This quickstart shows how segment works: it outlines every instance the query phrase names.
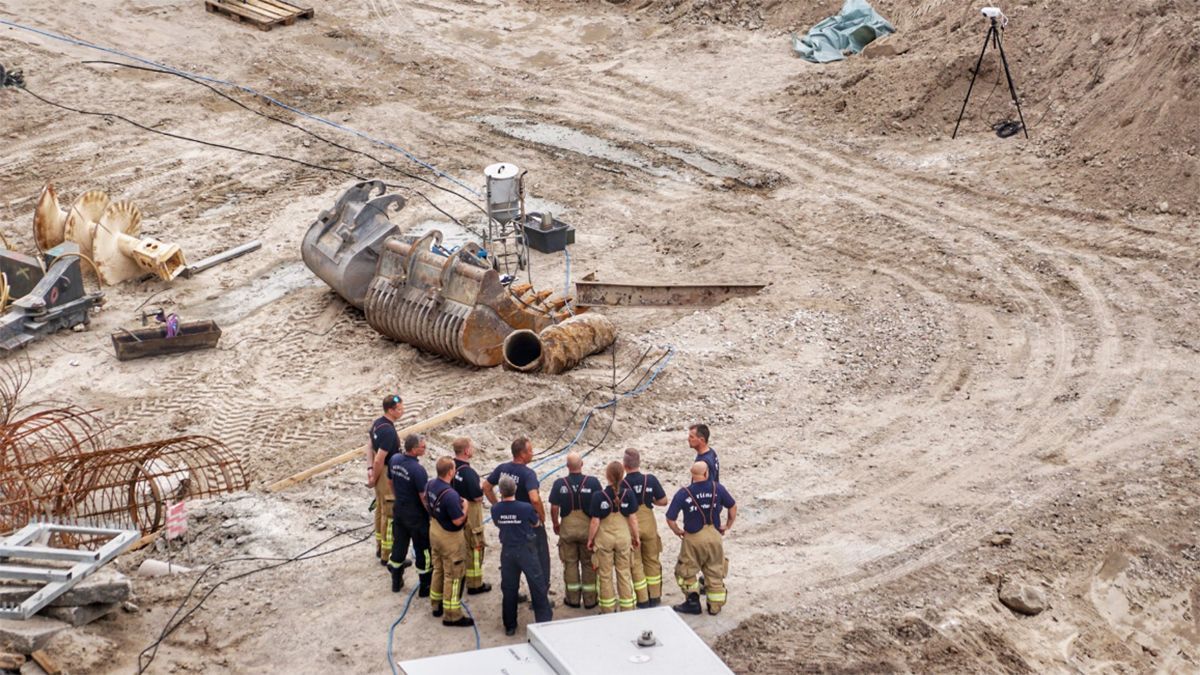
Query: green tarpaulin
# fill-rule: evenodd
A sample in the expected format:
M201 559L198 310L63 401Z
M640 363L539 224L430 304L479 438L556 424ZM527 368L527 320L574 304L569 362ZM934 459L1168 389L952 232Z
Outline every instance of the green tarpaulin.
M802 58L815 63L823 63L845 59L844 50L859 54L865 46L879 37L895 32L895 28L864 0L845 0L841 12L818 23L804 37L792 36L794 51Z

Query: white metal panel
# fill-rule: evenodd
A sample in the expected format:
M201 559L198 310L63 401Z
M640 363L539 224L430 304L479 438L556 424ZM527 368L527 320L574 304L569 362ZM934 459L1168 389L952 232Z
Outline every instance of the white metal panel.
M406 675L556 675L554 670L543 660L528 642L506 646L401 662L398 667Z
M659 675L733 675L731 671L683 619L666 606L655 608L528 625L527 630L531 644L559 675L612 675L616 674ZM645 631L652 631L656 642L653 647L638 647L638 638Z

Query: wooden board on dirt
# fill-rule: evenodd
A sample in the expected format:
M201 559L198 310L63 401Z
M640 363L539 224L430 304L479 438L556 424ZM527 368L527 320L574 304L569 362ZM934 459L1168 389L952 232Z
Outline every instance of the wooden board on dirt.
M299 6L283 0L204 0L208 12L223 14L235 21L249 23L264 31L268 31L278 25L291 25L298 19L311 19L314 15L314 9Z

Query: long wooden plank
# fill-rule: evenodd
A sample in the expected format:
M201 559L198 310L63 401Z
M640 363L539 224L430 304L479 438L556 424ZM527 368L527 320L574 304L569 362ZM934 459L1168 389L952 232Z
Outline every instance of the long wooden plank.
M359 446L287 478L280 480L268 487L268 492L278 492L297 484L337 466L364 457L366 448ZM414 433L420 433L463 415L470 406L459 406L404 428L397 430L397 434L401 439L406 435Z

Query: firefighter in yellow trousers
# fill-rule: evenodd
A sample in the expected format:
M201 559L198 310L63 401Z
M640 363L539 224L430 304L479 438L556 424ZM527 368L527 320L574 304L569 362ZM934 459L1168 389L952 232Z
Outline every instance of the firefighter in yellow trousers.
M483 581L483 563L485 547L482 504L484 496L479 475L470 464L476 448L471 439L463 437L454 440L451 446L454 452L455 473L451 485L467 503L467 519L464 532L468 549L468 558L466 572L466 583L467 593L473 595L490 591L491 585Z
M587 548L593 552L593 564L596 568L599 586L598 601L601 613L634 610L636 598L632 580L631 557L640 544L638 521L636 517L638 502L631 490L623 490L621 484L624 474L621 462L614 461L607 466L605 474L609 485L593 497L589 511L592 517L589 529Z
M400 441L394 425L403 415L405 408L399 395L389 395L382 400L383 414L372 424L370 435L370 448L367 453L368 471L367 485L375 490L375 535L377 544L376 553L382 565L387 565L392 546L392 517L394 506L394 496L386 474L388 463L392 457L400 451Z
M631 573L639 609L658 606L661 602L662 586L662 570L660 559L662 545L657 530L653 506L666 506L668 502L663 487L654 475L640 473L640 451L630 448L625 450L622 463L626 474L622 482L624 488L633 493L638 503L637 518L640 543L639 551L634 552L631 562Z
M679 557L675 570L676 577L686 601L673 607L678 613L702 614L699 598L700 587L697 574L704 572L708 613L714 615L719 613L727 598L724 580L728 570L728 563L723 550L723 536L732 527L737 515L737 504L724 486L708 479L708 465L701 460L692 465L690 484L678 490L667 509L666 516L669 527L682 541ZM722 525L721 508L728 509L728 520ZM682 529L676 520L681 511L684 516Z
M462 627L475 625L470 617L462 615L462 597L466 567L467 546L463 528L467 520L466 501L449 485L455 473L455 465L451 457L440 457L436 464L437 478L428 482L424 497L430 519L430 544L433 569L430 597L434 616L443 618L442 625Z
M570 452L566 460L568 475L555 481L550 491L551 521L555 534L559 536L558 544L559 556L562 563L565 591L564 603L569 607L591 609L597 606L597 592L596 573L592 563L592 556L587 544L589 538L591 501L593 496L601 492L602 488L597 478L582 474L583 462L579 453Z

